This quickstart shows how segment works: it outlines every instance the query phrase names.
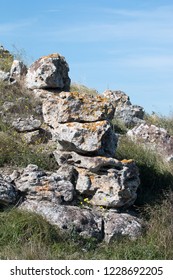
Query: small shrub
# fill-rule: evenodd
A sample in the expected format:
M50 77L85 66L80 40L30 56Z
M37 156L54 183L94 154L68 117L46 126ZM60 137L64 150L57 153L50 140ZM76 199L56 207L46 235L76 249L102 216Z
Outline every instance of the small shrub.
M9 72L11 68L12 63L14 58L12 54L11 54L6 50L0 50L0 70L4 71L5 72Z

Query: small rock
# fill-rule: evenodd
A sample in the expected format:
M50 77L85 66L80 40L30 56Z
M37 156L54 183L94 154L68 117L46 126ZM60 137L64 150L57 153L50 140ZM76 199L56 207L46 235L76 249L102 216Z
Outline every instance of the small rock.
M39 129L41 125L41 121L37 119L36 119L32 116L29 118L19 118L16 120L12 122L12 126L19 132L25 132L37 130Z
M104 238L107 243L109 243L114 240L116 240L122 237L128 237L133 240L137 239L142 233L143 226L142 225L142 221L138 218L134 216L127 213L118 213L111 211L110 211L105 215L104 220L105 238Z

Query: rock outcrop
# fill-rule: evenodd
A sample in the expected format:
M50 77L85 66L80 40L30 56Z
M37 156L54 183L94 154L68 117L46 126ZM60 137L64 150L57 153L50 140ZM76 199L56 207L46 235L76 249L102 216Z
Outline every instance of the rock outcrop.
M69 90L70 83L70 79L68 75L69 70L69 66L65 60L65 58L57 53L55 53L50 55L42 57L33 63L29 68L26 77L26 86L30 89L38 89L53 88L57 88L61 90Z
M31 65L26 74L26 68L18 62L14 62L11 69L11 80L24 79L26 87L30 89L31 94L39 96L42 102L42 109L44 125L48 126L54 142L57 147L54 153L58 166L57 170L53 172L44 171L36 165L31 164L6 177L0 176L0 206L6 207L20 203L20 208L38 213L45 217L50 223L57 225L61 230L74 231L83 236L92 237L109 242L121 236L128 236L133 239L138 237L142 230L142 221L128 212L128 208L135 202L137 195L137 190L140 183L138 168L133 160L118 160L114 158L118 139L112 128L111 121L120 107L120 101L112 101L117 98L110 91L102 96L98 95L94 96L76 92L69 92L70 80L68 76L69 67L64 58L58 54L53 54L39 59ZM41 129L42 122L34 117L14 119L12 125L14 129L27 139L27 143L33 143L38 136ZM127 96L120 93L118 98L125 108L132 106ZM13 107L14 103L3 104L6 113ZM142 117L142 109L133 115ZM131 107L131 112L136 109Z
M128 127L132 127L143 122L144 114L144 110L141 106L133 105L131 104L129 96L127 96L124 92L120 91L115 91L107 90L102 94L110 100L115 108L115 111L114 118L122 120L124 124Z

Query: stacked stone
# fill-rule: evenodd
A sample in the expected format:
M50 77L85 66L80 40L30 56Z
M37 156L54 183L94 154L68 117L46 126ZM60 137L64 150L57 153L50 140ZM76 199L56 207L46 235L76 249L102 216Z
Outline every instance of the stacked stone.
M128 207L133 204L136 198L136 193L139 183L138 170L133 160L129 160L119 161L114 158L117 144L117 139L111 127L110 121L114 115L114 107L107 98L99 96L89 96L76 92L62 92L58 95L52 95L43 102L43 112L44 120L51 128L53 137L57 142L57 149L54 153L56 159L59 166L66 165L72 165L77 173L76 186L76 191L84 197L89 198L89 203L93 206L101 206L109 208L113 208Z
M43 108L42 108L44 120L50 128L53 138L57 143L57 149L53 152L60 169L53 173L40 170L38 166L30 164L24 169L7 176L0 176L0 207L5 207L12 204L20 205L21 209L27 210L38 213L45 217L49 222L56 225L63 230L74 230L83 236L92 236L110 243L112 239L122 236L128 236L133 239L140 235L142 230L141 221L136 217L128 213L119 213L118 209L127 208L133 204L137 196L136 192L139 184L139 177L138 170L133 160L128 160L118 161L115 157L115 153L118 140L112 129L110 122L113 118L115 109L111 100L103 96L90 96L76 92L67 92L61 90L68 90L70 85L70 79L68 76L69 67L64 58L58 54L53 54L45 57L42 57L32 64L25 77L25 86L41 97L43 101ZM13 123L13 127L19 132L28 131L31 133L41 125L39 121L31 118L25 120L19 119ZM20 74L19 68L14 67L14 76ZM81 201L86 202L88 206L79 207Z

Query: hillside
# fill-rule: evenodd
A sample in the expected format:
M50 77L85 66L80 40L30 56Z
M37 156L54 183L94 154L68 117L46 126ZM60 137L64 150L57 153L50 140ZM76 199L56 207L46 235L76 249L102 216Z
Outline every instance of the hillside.
M172 193L173 179L172 157L173 153L173 132L172 119L160 116L156 114L147 115L141 106L131 104L130 97L120 90L106 90L103 94L99 94L96 89L90 89L83 85L72 83L68 75L69 67L64 57L57 53L42 57L33 63L29 68L21 61L16 60L8 51L1 47L0 52L0 208L0 259L173 259L173 197Z

